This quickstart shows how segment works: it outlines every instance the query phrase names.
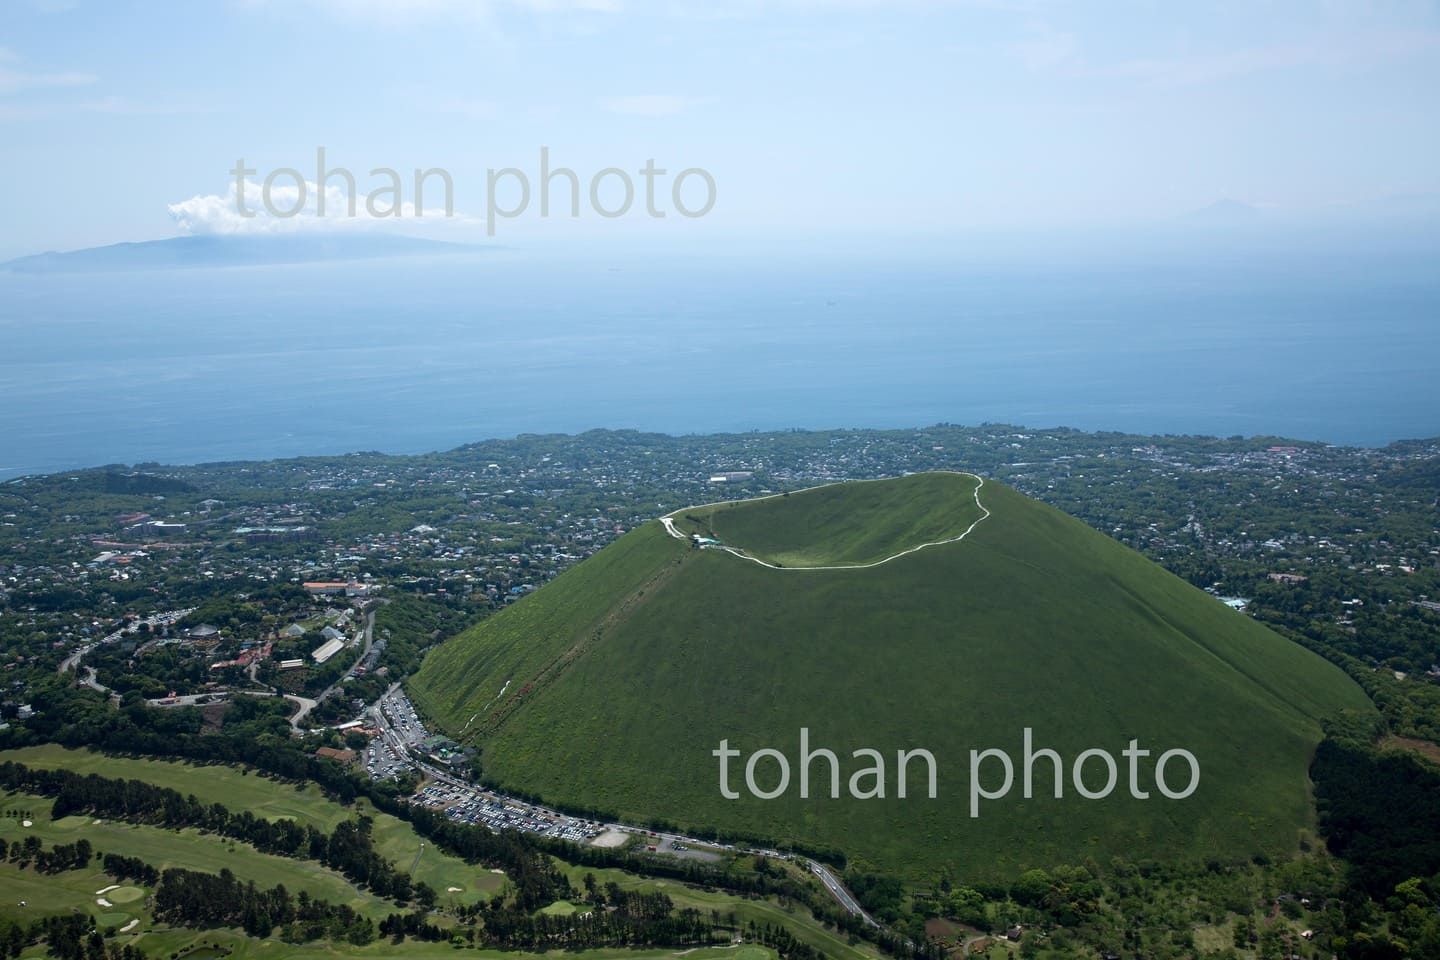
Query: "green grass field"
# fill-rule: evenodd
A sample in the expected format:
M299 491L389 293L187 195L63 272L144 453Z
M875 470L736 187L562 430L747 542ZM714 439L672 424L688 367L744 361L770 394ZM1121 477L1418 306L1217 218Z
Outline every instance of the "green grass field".
M345 903L377 921L397 909L393 904L357 889L340 874L311 862L265 854L221 836L190 830L173 831L157 827L108 821L97 824L89 817L71 816L53 822L50 818L51 801L19 794L0 794L0 810L18 806L35 812L29 829L13 818L0 818L0 838L14 844L28 835L40 836L47 847L86 838L97 852L138 857L160 869L176 867L213 873L227 867L237 876L266 888L282 883L293 891L306 890L310 895L337 903ZM123 898L106 896L120 908ZM31 870L29 876L40 877ZM108 886L108 882L91 889Z
M138 929L131 935L120 935L115 942L131 943L154 958L167 958L173 954L180 954L180 960L321 960L338 957L410 960L436 960L456 957L457 949L446 943L425 943L409 939L399 945L384 939L363 947L319 943L291 944L275 939L252 939L230 930L194 931L162 927L151 931ZM485 960L666 960L683 957L687 960L774 960L777 954L766 948L747 944L738 946L683 950L647 949L642 950L606 949L583 951L557 951L541 954L516 951L466 950L460 955ZM38 958L46 956L42 947L28 949L21 957Z
M455 954L451 945L380 941L362 948L251 939L234 930L193 931L154 925L144 902L149 890L128 885L107 892L108 907L98 903L101 891L117 882L99 869L98 859L88 869L45 875L0 861L0 917L23 920L76 910L92 915L100 925L122 928L132 920L140 921L130 932L116 935L118 943L131 943L157 959L177 952L194 960L322 960L327 957L393 957L419 960ZM311 863L266 855L222 837L73 816L51 821L51 800L22 794L0 793L0 811L26 811L32 826L24 827L20 818L0 816L0 837L12 843L34 834L48 847L86 837L98 852L138 856L158 867L176 866L213 872L225 868L264 887L278 883L339 903L347 903L376 920L396 909L351 886L342 876ZM249 807L270 816L290 815L319 824L336 824L348 814L312 788L301 790L226 767L188 765L120 758L47 746L0 753L0 758L42 767L60 767L110 776L141 776L207 800L233 801L241 789ZM468 950L465 955L512 960L541 957L587 960L659 960L681 956L703 960L774 960L774 952L756 945L679 951L611 949L543 954ZM845 946L809 918L788 913L775 906L719 894L702 894L671 883L665 889L679 905L716 905L717 909L747 911L742 916L768 917L815 943ZM461 901L499 889L505 878L439 853L427 844L422 863L430 862L431 877L444 903L449 896ZM875 954L847 949L829 955L859 960ZM613 870L614 877L628 887L648 882ZM392 841L402 846L412 860L415 848L397 832ZM446 886L465 883L467 893L446 894ZM555 904L550 912L573 913L574 904ZM41 948L30 948L24 957L44 956ZM407 832L409 826L385 817Z
M448 729L482 744L487 772L502 783L555 801L587 805L641 823L657 816L694 828L717 827L841 848L860 864L917 877L948 865L959 876L1013 877L1029 867L1115 856L1175 860L1292 854L1314 818L1306 773L1323 717L1339 710L1372 711L1361 690L1334 667L1074 519L994 482L980 494L991 514L963 542L936 546L866 570L774 571L719 551L699 551L647 523L524 600L432 652L408 689L422 709ZM766 548L812 558L861 558L940 531L915 498L948 486L947 506L963 504L970 480L946 476L837 487L757 503L765 522L749 523L746 506L725 507L722 533L779 531ZM1052 798L1050 764L1038 762L1034 799L1021 799L1022 730L1070 762L1086 749L1106 749L1120 767L1117 791L1101 802L1078 797L1065 770L1063 800ZM788 792L774 800L721 798L714 752L722 738L743 752L779 748L795 767ZM853 490L894 495L897 518L873 538L838 520L834 539L818 519L834 512L806 499L834 495L851 504ZM1017 765L1014 791L970 817L969 750L1004 749ZM799 729L841 757L841 799L799 797ZM1173 747L1192 751L1203 771L1194 797L1168 802L1153 789L1155 755ZM846 791L858 748L876 748L887 760L885 798L856 801ZM906 799L897 798L896 750L930 749L938 764L938 798L927 800L922 766ZM1148 801L1130 797L1122 751L1132 737L1154 752L1138 765ZM816 792L829 793L827 764L815 762ZM743 790L743 756L731 769L731 786ZM798 500L803 522L776 516ZM769 787L777 775L767 759L759 779ZM1179 762L1169 772L1184 787L1188 770ZM869 516L884 515L884 503L870 503ZM1089 780L1104 782L1098 761Z
M90 914L102 925L119 929L137 917L140 922L128 933L119 935L120 942L132 943L156 957L193 948L190 959L221 956L273 958L277 960L327 956L428 957L454 953L449 945L409 942L398 945L384 941L365 947L285 944L275 940L255 940L229 930L194 931L154 926L141 899L147 891L123 887L104 895L115 904L107 909L97 904L97 893L115 882L97 868L45 876L0 862L0 916L20 920L76 910ZM705 910L716 909L726 916L733 912L742 923L752 919L785 927L797 936L840 960L872 960L876 955L868 946L852 947L817 924L803 911L788 911L770 903L691 890L672 883L650 881L617 871L599 871L601 883L614 879L628 889L664 890L680 907L692 906ZM687 951L648 950L644 951L600 950L564 953L585 960L654 960L677 956L761 960L775 957L773 950L750 946ZM240 877L266 883L278 882L253 862L260 854L236 857L214 852L203 845L196 846L190 856L213 854L215 862L195 868L217 869L226 865ZM54 830L43 830L39 820L34 823L47 844L69 841L83 834L65 817ZM303 882L290 878L280 878L293 890L334 893L307 876ZM562 901L543 911L567 915L576 911L576 905ZM481 956L521 958L538 955L522 953L479 951ZM144 840L153 842L166 831L137 827ZM115 895L133 890L138 896L115 902ZM189 856L176 865L191 866ZM353 887L348 902L357 904ZM346 898L328 895L332 901L343 902ZM120 845L111 843L110 849L121 852ZM207 949L213 943L221 949Z
M172 946L182 950L191 943L219 943L233 951L227 955L230 960L319 960L336 957L404 958L408 960L435 960L457 956L457 949L445 943L426 944L410 940L398 945L385 940L359 949L350 946L334 947L322 944L295 945L273 940L260 941L213 933L196 935L177 930L173 935L153 935L135 944L156 956L167 956L174 950L161 951ZM540 954L516 951L466 950L458 955L486 960L666 960L683 957L687 960L774 960L776 954L769 949L752 945L685 950L643 949L639 950L611 949L580 951L556 951ZM199 960L194 953L191 960Z
M0 862L0 916L21 920L74 910L90 914L103 927L123 928L132 918L140 921L130 932L116 935L116 943L129 943L159 959L181 952L191 960L293 960L322 960L327 957L413 958L419 960L455 955L449 944L428 944L410 940L398 945L385 939L364 947L320 943L296 945L274 939L254 940L234 930L195 931L153 925L143 903L137 902L106 908L98 906L96 893L114 882L99 870L84 870L44 876ZM465 955L500 960L526 960L541 957L586 960L664 960L681 956L703 960L774 960L774 952L756 945L682 951L608 949L537 954L505 951L465 951ZM847 950L828 954L845 960L875 956ZM809 934L822 943L834 940L822 930L814 927ZM34 947L21 956L44 957L43 947ZM805 926L788 917L798 934ZM666 891L680 901L673 886Z
M329 830L358 811L373 817L376 847L383 856L407 871L414 862L423 841L408 824L375 809L362 800L348 809L327 799L314 784L299 789L224 764L203 766L156 760L111 757L89 751L68 750L51 744L0 752L0 762L11 760L39 769L67 769L81 774L96 773L107 777L134 778L194 795L206 803L220 802L235 812L245 808L266 819L291 818ZM467 904L486 899L501 886L503 879L426 844L413 877L435 888L442 903L452 900ZM294 861L273 857L294 871L302 868ZM8 829L0 820L0 831Z
M223 765L201 765L149 759L112 757L86 750L70 750L53 744L0 752L0 762L11 760L39 769L67 769L80 774L94 773L109 777L133 778L188 794L193 793L206 802L220 802L235 811L248 809L257 816L269 819L292 818L331 829L350 815L344 808L327 800L316 785L306 785L301 789L273 781L242 768Z
M94 892L114 883L99 869L75 871L49 876L39 875L32 869L20 870L12 864L4 863L0 865L0 917L18 921L24 921L51 914L66 913L74 909L93 914L102 912ZM21 901L25 901L27 906L20 906Z
M789 567L869 564L922 544L939 542L957 537L984 515L975 501L976 478L956 473L929 473L890 482L853 482L752 501L729 502L683 510L671 515L679 531L712 537L769 563Z

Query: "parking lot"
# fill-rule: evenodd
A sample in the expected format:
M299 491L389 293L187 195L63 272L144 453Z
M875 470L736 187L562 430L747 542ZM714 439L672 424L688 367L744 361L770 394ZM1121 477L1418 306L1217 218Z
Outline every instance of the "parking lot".
M372 780L379 781L395 778L414 769L408 759L396 752L389 742L383 737L376 737L365 750L363 757L367 772Z
M460 823L485 825L493 830L515 830L582 843L587 842L600 834L604 828L599 822L578 819L541 808L503 800L499 796L480 790L461 788L434 782L417 793L411 802L436 810L444 810L450 819Z
M404 693L397 685L369 709L381 732L365 750L364 761L370 777L376 781L391 778L416 769L433 779L409 801L429 808L445 811L449 818L460 823L484 825L496 831L511 829L579 842L587 842L604 831L602 824L572 817L523 803L468 785L457 771L446 771L425 760L426 744L435 740Z
M371 714L384 713L375 718L383 730L387 730L407 748L417 748L429 735L406 695L397 688L383 697L371 709ZM415 769L405 751L397 749L388 736L382 735L372 740L363 757L367 771L372 780L380 781L397 777Z

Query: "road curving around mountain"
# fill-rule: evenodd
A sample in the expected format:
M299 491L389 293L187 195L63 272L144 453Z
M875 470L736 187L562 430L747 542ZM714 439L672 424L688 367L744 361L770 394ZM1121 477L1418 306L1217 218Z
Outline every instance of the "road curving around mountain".
M408 689L420 710L483 751L488 779L505 790L635 823L659 818L692 835L763 837L921 882L941 868L1005 882L1031 868L1109 856L1235 861L1293 855L1300 831L1315 829L1307 767L1326 720L1342 712L1362 718L1374 712L1362 690L1339 669L1087 525L993 480L949 472L842 484L714 508L686 508L641 525L534 593L430 652ZM1193 794L1106 786L1075 787L1075 760L1117 755L1132 742L1144 743L1135 776L1156 785L1162 756L1190 755L1205 772ZM1027 739L1065 761L1042 767L1040 788L1029 796L1002 786L1000 769L969 770L975 754L1024 760ZM821 786L802 796L806 734L837 757ZM933 759L927 790L912 779L906 794L902 756L921 748ZM884 793L854 787L857 773L884 783ZM977 783L998 797L972 804ZM789 569L825 570L814 576L779 577ZM745 564L715 546L744 547ZM879 773L864 773L877 754L886 761Z

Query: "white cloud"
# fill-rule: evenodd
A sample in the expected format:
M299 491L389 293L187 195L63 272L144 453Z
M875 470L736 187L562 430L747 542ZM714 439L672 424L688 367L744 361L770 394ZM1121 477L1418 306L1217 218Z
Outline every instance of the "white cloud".
M419 217L414 203L407 200L401 202L398 216L374 216L368 209L366 184L357 184L354 215L350 215L349 196L338 182L328 182L324 194L325 214L319 212L320 191L314 181L305 181L303 204L300 189L293 178L277 178L270 189L268 209L262 184L246 179L243 208L249 215L242 214L237 199L237 183L232 179L225 195L199 195L167 206L170 215L182 232L188 234L260 234L371 228L388 224L440 223L469 226L483 224L483 220L460 214L447 215L445 208L425 207L424 217ZM395 197L387 191L374 198L378 213L387 213ZM427 182L427 191L441 189L440 180L433 178ZM275 211L287 213L299 206L294 216L279 216Z
M35 73L0 65L0 95L9 95L24 90L40 88L70 88L90 85L96 82L96 77L88 73L70 71L62 72ZM17 62L18 58L7 50L4 57L0 57L0 64Z
M1028 70L1053 71L1079 77L1113 78L1164 87L1211 83L1264 72L1320 67L1351 69L1440 53L1440 32L1433 29L1398 29L1390 26L1331 24L1285 39L1259 45L1180 53L1161 53L1103 61L1088 58L1077 35L1058 31L1043 22L1031 22L1024 37L1007 48Z
M122 97L111 95L74 104L73 109L84 112L117 115L142 116L167 116L200 114L212 112L212 108L183 104L161 104L139 103Z
M572 10L605 13L621 12L623 6L620 0L510 0L511 5L542 12L551 12Z
M1029 70L1044 70L1053 68L1075 59L1079 53L1079 42L1073 34L1059 32L1046 28L1041 28L1032 35L1010 46L1011 51Z
M78 7L78 0L27 0L28 5L37 12L44 14L56 14L70 11Z
M110 94L83 100L43 98L19 96L16 103L0 105L0 120L8 120L47 116L59 113L74 112L123 115L166 115L208 112L209 109L180 104L152 104L138 103L121 96ZM20 67L21 58L8 48L0 47L0 96L23 94L41 90L89 88L98 81L93 74L78 71L32 72Z
M677 115L694 106L709 102L705 99L668 95L637 95L605 98L600 101L601 107L610 112L619 114L656 117Z
M443 97L430 99L417 95L411 99L420 103L427 112L458 115L471 120L486 120L494 117L499 109L494 101L474 98L452 97Z
M346 21L370 21L392 24L434 20L449 22L464 21L488 21L497 14L509 10L530 11L540 13L591 12L608 13L620 10L620 0L305 0L308 4ZM277 0L248 0L253 5L291 6L294 0L282 4Z
M34 90L84 87L95 83L96 77L92 74L75 71L49 72L31 72L20 67L21 57L7 47L0 47L0 97L11 96ZM0 121L21 120L46 112L28 104L13 103L0 103Z
M1440 51L1440 32L1429 30L1402 31L1373 29L1303 39L1292 42L1185 57L1136 59L1101 68L1096 72L1161 85L1178 85L1211 82L1267 71L1317 66L1336 67L1385 63Z

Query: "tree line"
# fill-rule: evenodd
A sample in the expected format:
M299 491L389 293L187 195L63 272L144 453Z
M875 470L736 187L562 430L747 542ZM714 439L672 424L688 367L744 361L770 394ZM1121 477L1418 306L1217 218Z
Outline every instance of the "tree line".
M292 896L283 884L266 889L259 888L253 881L240 881L227 868L213 874L177 868L163 870L154 895L154 914L157 919L175 926L192 928L239 927L252 937L269 937L278 926L282 929L281 937L290 942L308 942L322 939L363 945L376 939L375 923L346 904L332 904L325 900L311 897L304 891Z
M37 770L15 762L0 763L0 787L54 798L52 818L80 814L161 826L172 829L197 828L247 843L264 853L314 861L338 871L352 882L382 897L404 902L414 898L431 905L435 900L434 891L422 882L415 882L376 852L372 836L373 821L362 816L340 824L330 833L286 819L272 821L257 817L248 810L235 813L218 803L208 804L174 790L133 779L106 778L97 774L82 775L66 770Z
M864 938L895 956L910 956L917 951L902 936L872 927L839 907L822 891L781 871L761 872L738 865L647 857L619 850L581 846L561 840L454 823L441 813L409 804L386 784L370 784L331 761L316 759L288 737L264 735L272 724L285 725L274 705L263 698L237 698L220 733L199 734L197 710L122 709L118 715L97 704L93 713L84 708L82 695L55 704L58 709L43 716L48 728L32 732L71 746L86 746L124 755L156 756L248 765L285 782L315 782L328 797L345 806L364 795L379 809L411 823L420 835L467 861L503 870L514 885L516 901L532 911L567 896L570 884L549 857L592 868L613 867L745 895L773 895L803 903L822 921L849 935ZM285 852L296 840L293 821L279 821L276 827L245 812L237 828L248 843L254 835L263 851L320 860L318 847L307 854ZM380 895L399 900L409 877L398 874L399 885L389 888L378 877L374 886L362 869L353 875L340 865L328 863ZM161 806L182 816L203 818L181 826L204 826L203 815L174 790ZM434 891L418 882L411 894L423 903L433 904ZM272 850L265 847L271 828L281 833ZM831 850L826 860L844 862ZM194 713L194 726L182 717ZM6 777L0 764L0 784Z
M1311 770L1322 832L1331 851L1351 864L1353 881L1379 902L1392 895L1397 885L1413 878L1440 878L1440 772L1406 753L1376 753L1364 743L1329 737L1318 746Z
M132 946L110 944L88 915L74 913L40 918L25 924L0 917L0 955L17 959L27 948L44 941L47 954L60 960L145 960L145 953Z
M37 872L49 874L84 868L89 865L94 851L88 840L82 838L71 844L59 844L45 850L39 837L31 835L22 840L11 844L0 838L0 859L13 863L22 869L33 863Z

